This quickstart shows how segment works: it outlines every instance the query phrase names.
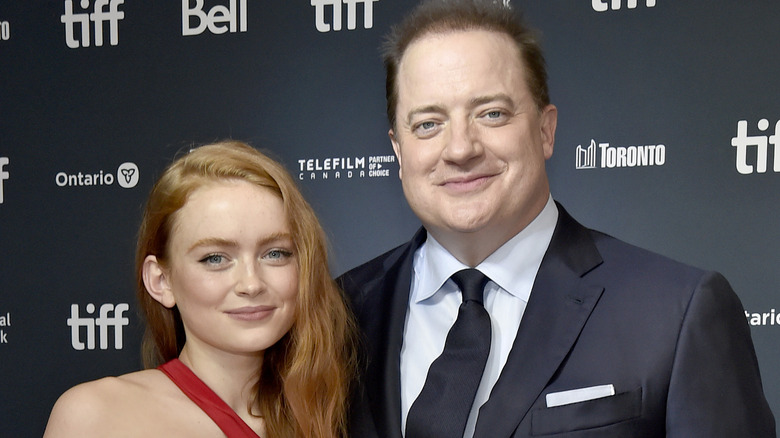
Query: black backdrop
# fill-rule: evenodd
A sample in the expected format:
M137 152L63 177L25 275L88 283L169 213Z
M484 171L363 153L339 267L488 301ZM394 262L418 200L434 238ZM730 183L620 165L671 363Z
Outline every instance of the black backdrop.
M129 0L24 1L0 0L0 249L4 256L0 266L0 437L40 436L56 396L75 383L138 369L141 325L133 295L133 247L142 204L154 179L176 153L191 146L228 137L245 140L279 158L296 177L321 218L331 238L334 276L408 239L419 224L404 202L386 130L383 72L377 49L385 32L416 2L412 0L190 0L151 3ZM780 410L780 336L778 192L780 185L780 58L778 54L780 3L775 0L512 0L541 31L549 65L552 98L560 111L555 155L548 163L554 197L583 223L690 264L723 272L738 292L751 325L767 395L776 415Z

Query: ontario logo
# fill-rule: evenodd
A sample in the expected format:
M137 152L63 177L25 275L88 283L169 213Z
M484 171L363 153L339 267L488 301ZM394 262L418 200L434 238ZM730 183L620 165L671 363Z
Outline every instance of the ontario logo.
M55 177L56 185L60 187L108 186L112 185L116 182L120 187L128 189L133 188L139 183L139 170L137 164L130 162L125 162L118 167L115 173L102 170L87 172L68 173L66 172L58 172Z
M630 146L625 147L621 146L612 146L608 143L597 143L593 138L589 146L585 147L578 145L576 149L576 169L616 168L658 166L664 165L666 161L666 146L662 144L652 145Z

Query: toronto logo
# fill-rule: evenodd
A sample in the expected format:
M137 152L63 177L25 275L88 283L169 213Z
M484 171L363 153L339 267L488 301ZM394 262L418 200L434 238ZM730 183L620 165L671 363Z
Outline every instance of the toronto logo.
M576 149L576 169L617 168L630 167L661 166L665 164L666 160L666 146L662 144L652 145L629 146L625 147L621 146L612 146L608 143L601 142L597 143L593 138L587 148L579 144Z

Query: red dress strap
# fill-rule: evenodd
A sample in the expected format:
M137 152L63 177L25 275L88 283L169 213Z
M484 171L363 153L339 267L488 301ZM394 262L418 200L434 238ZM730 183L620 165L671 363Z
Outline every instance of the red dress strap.
M255 431L251 428L215 393L184 364L177 358L157 367L166 375L197 405L208 415L229 438L259 438Z

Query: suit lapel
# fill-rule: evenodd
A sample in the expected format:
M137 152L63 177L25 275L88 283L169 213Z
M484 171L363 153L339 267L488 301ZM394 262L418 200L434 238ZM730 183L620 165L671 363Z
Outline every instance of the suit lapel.
M559 219L550 245L537 274L532 291L515 340L507 361L489 399L480 410L475 434L475 438L492 437L510 437L544 389L571 349L602 293L603 286L590 284L584 279L585 274L601 263L601 258L587 230L572 219L559 204Z
M376 427L382 437L401 438L400 387L400 353L403 340L403 332L411 286L412 264L414 252L425 241L426 235L424 229L420 229L409 243L399 248L396 253L384 260L383 265L377 269L385 274L380 276L375 283L366 285L364 289L367 304L364 308L375 310L370 317L375 321L364 329L369 345L369 359L366 385L367 395ZM377 314L376 309L385 309Z

